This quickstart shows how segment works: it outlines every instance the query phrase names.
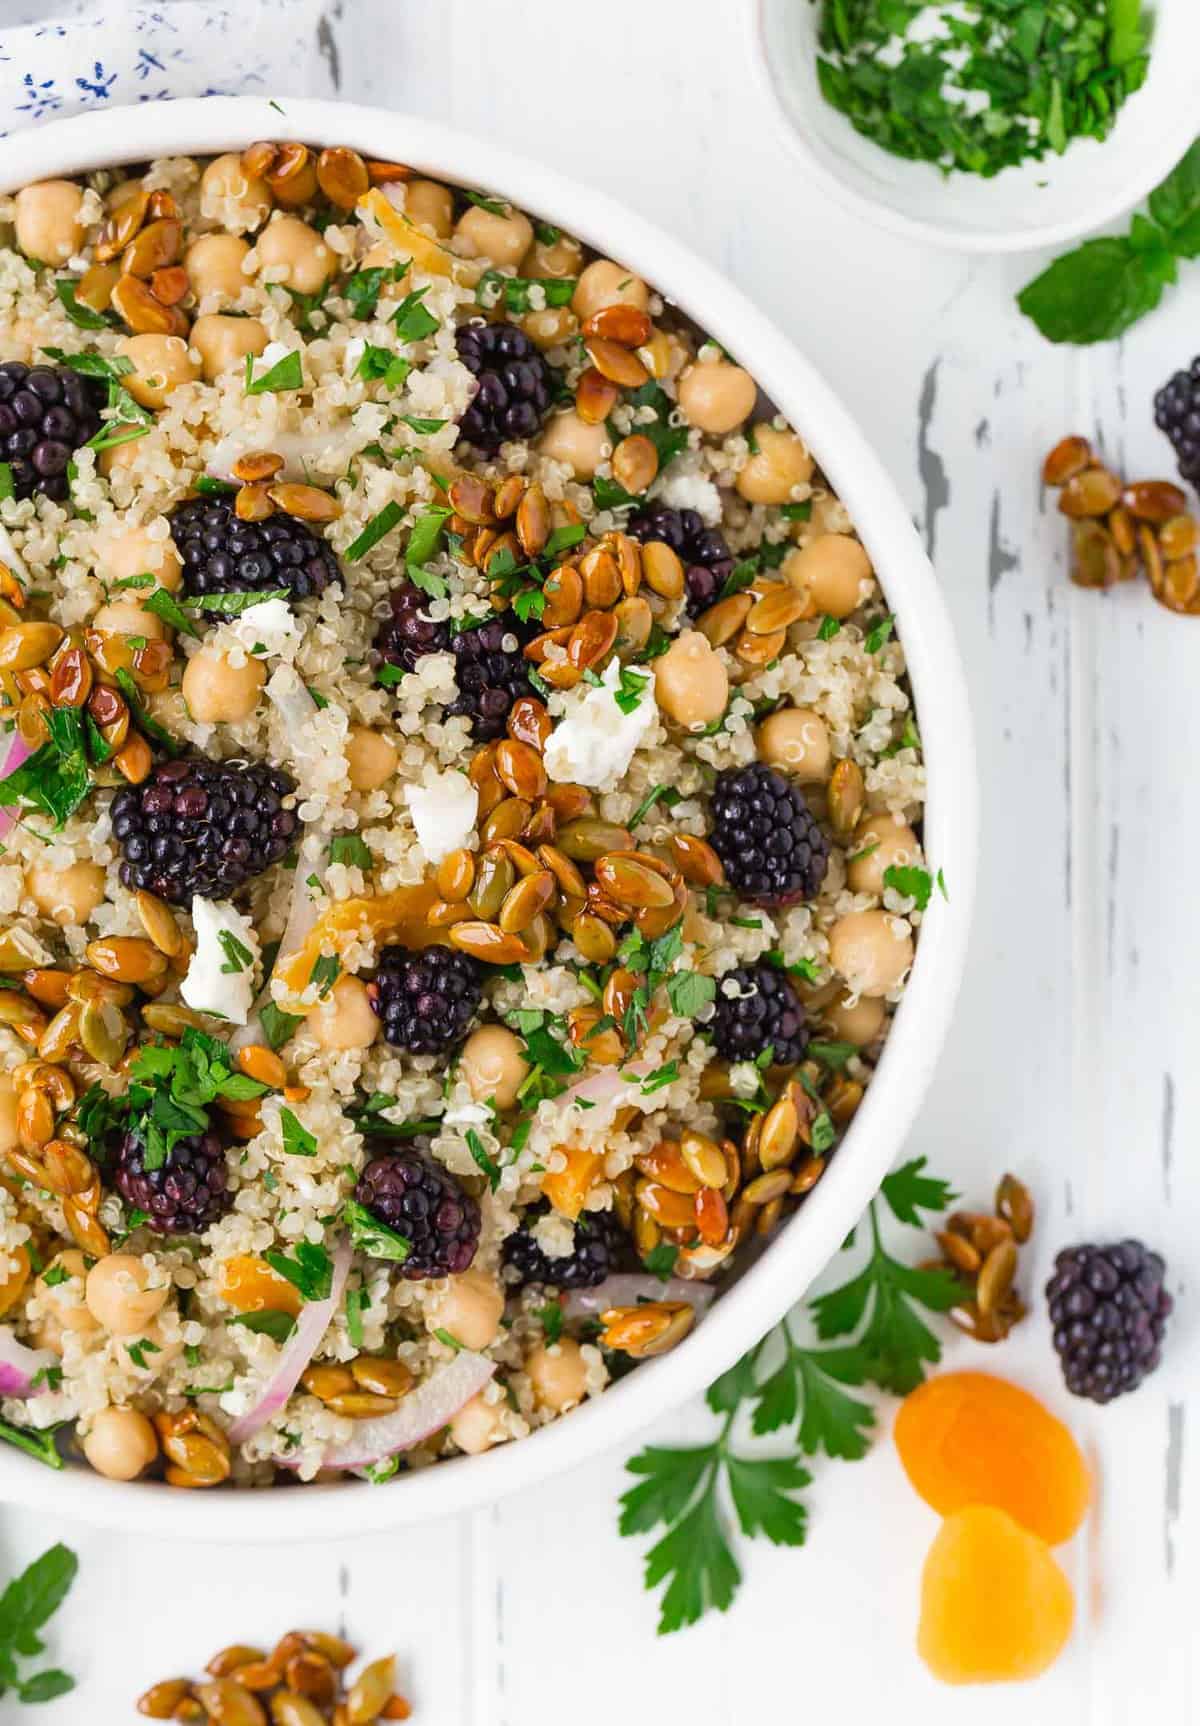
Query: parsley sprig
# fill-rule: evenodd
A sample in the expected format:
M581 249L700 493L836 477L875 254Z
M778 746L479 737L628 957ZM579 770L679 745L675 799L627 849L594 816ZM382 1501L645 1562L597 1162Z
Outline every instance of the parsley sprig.
M30 1676L22 1677L19 1663L44 1652L39 1633L61 1606L75 1579L79 1565L75 1553L61 1543L51 1547L8 1583L0 1600L0 1698L12 1690L21 1703L38 1703L52 1700L74 1690L74 1679L60 1669L46 1668Z
M845 1284L816 1296L807 1306L820 1347L798 1340L799 1315L793 1313L710 1387L705 1400L722 1422L710 1443L691 1447L647 1447L626 1465L638 1481L622 1496L619 1528L624 1536L662 1531L645 1558L644 1586L652 1590L666 1583L660 1602L659 1634L669 1634L695 1622L709 1610L727 1610L741 1582L741 1570L731 1542L731 1527L748 1539L762 1535L776 1545L801 1546L805 1540L807 1511L796 1495L812 1482L807 1460L819 1455L853 1462L866 1455L876 1417L872 1405L847 1389L869 1384L903 1395L922 1381L926 1368L940 1360L941 1344L920 1313L944 1313L961 1298L961 1286L948 1271L914 1269L887 1250L880 1227L880 1201L903 1226L924 1228L926 1215L944 1211L955 1198L947 1184L925 1172L925 1158L916 1158L889 1174L868 1210L868 1260ZM753 1449L754 1439L773 1438L771 1451ZM789 1435L790 1450L779 1452L779 1436Z
M176 1144L185 1137L205 1132L209 1125L208 1106L219 1098L245 1102L264 1095L268 1087L244 1074L235 1071L225 1044L193 1027L186 1027L177 1046L146 1044L138 1052L130 1068L131 1081L126 1097L89 1116L86 1125L92 1150L103 1160L106 1153L105 1137L119 1120L139 1137L144 1147L144 1166L148 1172L162 1167Z

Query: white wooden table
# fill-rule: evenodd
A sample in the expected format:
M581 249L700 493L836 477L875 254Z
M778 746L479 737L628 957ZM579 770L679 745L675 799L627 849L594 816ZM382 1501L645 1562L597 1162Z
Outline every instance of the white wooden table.
M1132 475L1170 474L1170 453L1151 423L1152 390L1199 346L1200 265L1128 341L1087 354L1051 349L1016 314L1013 298L1032 266L940 256L872 230L805 183L750 83L737 0L335 0L324 36L344 96L437 117L535 154L626 200L730 272L820 365L865 426L922 525L958 629L973 688L984 795L982 866L972 961L953 1036L911 1145L976 1202L1008 1166L1034 1185L1041 1210L1032 1286L1039 1289L1057 1245L1133 1232L1166 1252L1179 1302L1165 1365L1139 1394L1103 1411L1065 1398L1040 1313L994 1358L963 1342L949 1359L1016 1376L1065 1411L1098 1470L1098 1508L1066 1557L1081 1610L1070 1650L1033 1691L948 1692L931 1681L913 1653L918 1573L936 1521L906 1488L889 1441L859 1465L818 1464L806 1550L743 1549L747 1581L731 1614L661 1642L639 1577L643 1543L617 1540L614 1503L624 1484L621 1454L467 1519L351 1543L283 1549L155 1546L7 1511L0 1514L0 1561L7 1572L59 1537L79 1550L83 1577L57 1626L52 1649L81 1679L78 1694L37 1713L44 1726L131 1720L131 1696L153 1677L190 1669L223 1640L267 1638L297 1623L344 1624L364 1648L398 1648L421 1726L591 1726L685 1719L692 1726L883 1713L896 1722L1010 1721L1014 1706L1057 1726L1200 1720L1194 1618L1200 1579L1200 1389L1190 1272L1200 1231L1200 1065L1196 1053L1197 890L1200 626L1167 616L1140 586L1101 600L1066 584L1062 522L1041 497L1037 474L1044 449L1068 429L1089 433ZM699 1404L662 1418L652 1437L670 1443L708 1432Z

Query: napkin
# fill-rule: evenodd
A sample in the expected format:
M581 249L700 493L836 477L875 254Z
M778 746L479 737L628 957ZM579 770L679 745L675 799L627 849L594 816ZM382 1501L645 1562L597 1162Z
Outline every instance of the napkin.
M163 0L159 5L139 6L115 0L109 5L0 30L0 136L67 115L142 102L201 95L324 95L332 91L323 0L245 0L236 7L203 0Z

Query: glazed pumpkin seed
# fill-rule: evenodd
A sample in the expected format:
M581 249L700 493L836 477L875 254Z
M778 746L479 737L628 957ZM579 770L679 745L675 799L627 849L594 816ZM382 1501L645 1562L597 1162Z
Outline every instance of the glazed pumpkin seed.
M584 602L583 582L578 569L565 563L550 573L542 587L546 603L541 622L548 631L573 626L582 613Z
M685 1169L679 1157L678 1164L681 1177L688 1178L692 1191L682 1192L653 1180L643 1179L638 1181L635 1190L636 1199L664 1229L687 1228L694 1223L694 1193L696 1185Z
M799 1127L798 1111L789 1096L784 1095L771 1107L763 1118L759 1142L759 1159L765 1172L789 1163L797 1150Z
M707 841L693 835L672 833L669 843L674 859L684 879L693 886L704 887L718 884L724 880L724 870L717 853Z
M45 1091L29 1086L20 1092L17 1102L17 1129L20 1142L25 1149L36 1152L54 1137L55 1115L52 1101Z
M579 561L578 570L582 583L584 601L588 608L606 610L616 605L623 593L621 574L615 557L605 546L591 548Z
M525 828L533 812L531 803L521 797L509 796L497 804L480 826L480 838L486 844L503 839L517 837Z
M273 1726L325 1726L326 1717L312 1700L292 1689L277 1691L270 1699L269 1705Z
M548 869L543 869L523 877L506 896L498 916L499 927L506 933L516 935L527 929L555 897L557 886L553 875Z
M348 1419L357 1420L381 1418L395 1412L399 1405L399 1399L362 1390L353 1390L329 1396L326 1400L326 1406L334 1413Z
M646 647L653 629L654 617L648 601L640 595L624 598L614 609L613 614L617 621L618 629L615 645L618 654L627 655L637 652Z
M177 1713L178 1706L190 1699L192 1688L190 1680L182 1678L161 1681L147 1689L138 1699L136 1705L138 1712L145 1716L158 1720L167 1720L185 1718Z
M1054 489L1060 488L1070 479L1090 465L1094 459L1091 447L1087 440L1078 436L1068 436L1053 447L1045 458L1042 477L1045 484Z
M743 1198L749 1203L757 1207L767 1205L787 1192L791 1181L791 1175L787 1169L777 1168L758 1175L743 1189Z
M606 377L595 365L585 368L576 386L575 406L578 417L588 424L598 425L605 421L619 400L619 391L615 383Z
M665 909L673 905L674 893L671 884L646 863L646 859L635 851L615 850L604 854L595 861L594 870L596 879L607 894L620 905L638 909L647 908Z
M167 966L166 956L150 941L142 938L114 936L95 940L89 943L86 949L87 962L103 976L125 983L138 984L157 979L165 973Z
M750 594L743 592L729 597L708 608L698 619L697 627L713 647L725 646L736 637L743 627L754 601Z
M395 1664L394 1657L389 1656L368 1665L350 1688L346 1704L346 1726L369 1726L377 1719L393 1693Z
M83 707L93 688L94 674L88 657L82 647L70 646L57 654L52 664L49 692L49 699L55 707Z
M542 843L537 850L537 858L540 864L551 871L562 893L574 898L583 899L586 895L586 882L575 864L556 846Z
M141 888L136 894L136 902L140 920L147 936L159 952L170 958L179 955L184 945L184 937L169 906L161 898Z
M643 545L641 560L642 576L647 586L656 594L663 598L672 600L680 598L684 590L685 573L679 555L663 541L651 541Z
M495 760L496 775L515 797L533 803L543 796L548 784L547 774L540 755L536 749L514 737L506 737L498 743Z
M839 836L849 837L861 817L865 799L865 781L861 770L853 760L847 758L837 762L830 777L827 796L830 821Z
M692 1129L684 1129L680 1139L680 1154L685 1165L702 1186L717 1189L724 1189L729 1173L725 1156L722 1150L712 1139Z
M571 938L583 957L591 964L605 964L615 955L617 944L616 937L611 927L600 918L588 912L581 912L569 926Z
M998 1215L1008 1223L1017 1242L1023 1244L1031 1237L1034 1223L1034 1202L1028 1188L1011 1173L1006 1173L999 1182L995 1198L995 1205Z
M220 1650L206 1663L205 1670L210 1676L219 1677L231 1676L244 1666L261 1661L265 1658L264 1650L248 1645L234 1644Z
M51 955L41 942L26 930L14 926L0 932L0 973L9 974L21 972L32 966L43 967L51 964Z
M349 1364L354 1381L360 1388L380 1395L396 1398L404 1396L412 1387L415 1380L411 1371L401 1360L382 1357L360 1355Z
M506 932L491 922L477 920L461 922L451 927L449 935L450 944L486 963L498 965L529 962L529 949L517 936Z
M543 703L533 696L523 696L516 701L508 716L507 727L510 737L526 745L541 755L553 728L549 715Z
M255 1695L235 1679L228 1677L214 1680L196 1687L196 1694L215 1726L267 1726L267 1716Z
M519 500L515 505L515 532L525 558L536 558L543 551L550 535L550 512L543 489L536 483L526 486L522 483ZM503 497L502 493L497 495L496 505L498 515L509 500ZM510 513L504 508L504 514Z
M1073 474L1061 489L1058 508L1062 513L1072 518L1099 517L1106 515L1121 499L1121 485L1116 477L1103 467L1093 466Z
M7 1026L26 1042L37 1045L45 1034L49 1022L45 1013L27 996L20 993L5 991L0 997L0 1023Z
M64 632L57 624L41 621L29 621L10 625L0 630L0 670L20 671L44 664L64 638Z
M653 1183L691 1198L700 1191L703 1184L683 1157L681 1145L669 1140L661 1140L648 1151L639 1154L636 1160L637 1169ZM640 1197L639 1189L643 1183L639 1182L635 1188L635 1197Z
M785 630L807 615L809 601L806 595L784 583L775 583L752 606L745 619L745 628L757 636L769 636L780 630Z
M556 846L569 858L576 862L594 863L608 852L628 849L632 844L632 837L627 830L616 825L593 817L586 816L576 819L569 819L557 830Z
M435 881L442 898L452 903L465 900L474 882L475 874L475 855L467 848L458 848L448 853L438 864L435 873Z
M40 1005L55 1011L65 1005L68 995L69 973L54 969L33 967L24 973L22 979L27 993Z
M466 901L477 918L490 923L496 918L506 897L516 883L516 868L504 850L486 851L478 862L474 880Z
M622 439L614 448L611 460L614 479L630 494L636 496L646 491L657 475L659 466L657 450L653 442L643 434L636 433Z
M273 484L269 487L269 495L273 503L287 514L306 522L327 523L333 521L340 515L341 507L336 498L329 493L311 485L284 482Z
M1018 1254L1015 1241L1010 1238L999 1243L989 1252L980 1269L976 1287L976 1299L981 1312L987 1317L998 1309L1011 1288L1016 1271Z

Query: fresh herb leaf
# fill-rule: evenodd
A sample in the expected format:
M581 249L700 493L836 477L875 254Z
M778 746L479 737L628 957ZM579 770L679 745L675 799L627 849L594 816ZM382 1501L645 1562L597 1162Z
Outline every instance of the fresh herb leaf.
M401 279L408 267L407 263L402 266L387 266L367 268L359 271L349 278L343 289L343 296L349 304L352 316L358 321L369 321L375 316L381 291L385 284Z
M140 730L166 754L174 757L179 750L169 732L149 715L144 705L141 693L131 673L125 667L119 667L115 673L115 679L130 708L132 715Z
M259 1012L260 1023L268 1045L273 1050L278 1051L291 1039L304 1021L302 1015L292 1015L285 1012L272 1000L268 1000L263 1005Z
M840 632L841 624L838 619L829 615L824 615L817 633L817 638L822 641L828 641L832 639Z
M916 909L921 912L926 911L933 889L933 879L926 869L915 866L890 865L884 870L883 877L884 884L903 896L914 900Z
M425 339L433 334L439 327L438 320L422 302L428 287L423 287L408 294L392 316L392 324L398 338L405 342L413 342Z
M475 1129L467 1127L464 1137L471 1155L476 1164L487 1177L490 1189L495 1192L501 1179L501 1170L484 1146Z
M78 300L77 293L80 279L64 276L56 278L54 285L56 295L69 320L78 327L92 331L112 328L116 321L113 317L98 313Z
M864 641L865 650L872 655L879 653L891 636L894 629L894 619L890 616L883 619L871 628Z
M226 1322L232 1326L240 1326L256 1334L267 1335L278 1344L284 1343L296 1329L296 1319L286 1312L278 1310L265 1310L230 1317Z
M674 1273L680 1249L674 1244L664 1241L659 1243L647 1252L642 1261L644 1269L664 1282L668 1281Z
M296 1244L293 1258L276 1249L267 1249L263 1255L267 1263L296 1287L305 1302L327 1300L332 1288L333 1270L331 1257L323 1247L307 1241L301 1241Z
M218 943L226 956L220 968L222 974L239 974L254 965L254 953L230 931L222 928L218 933Z
M40 1633L61 1606L79 1571L76 1555L63 1544L55 1544L29 1565L26 1570L11 1580L0 1597L0 1697L12 1686L21 1702L32 1703L49 1701L74 1689L74 1680L59 1669L47 1669L26 1678L20 1674L18 1660L31 1658L44 1651Z
M921 1157L909 1161L885 1177L881 1185L881 1194L899 1223L915 1227L926 1226L922 1211L933 1214L945 1211L958 1197L946 1181L924 1174L928 1159Z
M0 782L0 806L15 806L48 814L59 832L92 789L82 718L78 708L49 708L44 716L49 735L47 741Z
M212 615L237 616L258 605L277 600L289 601L293 596L286 587L262 590L241 590L193 596L183 601L186 606ZM176 622L175 627L184 627Z
M1018 307L1050 342L1086 345L1115 339L1158 305L1166 285L1175 280L1175 262L1165 242L1154 247L1136 243L1132 235L1092 239L1057 259L1023 289L1017 297Z
M0 1418L0 1442L5 1442L33 1457L45 1465L55 1469L61 1469L65 1466L56 1444L54 1434L57 1428L39 1429L25 1428Z
M381 381L388 390L395 391L401 389L412 369L412 362L388 349L371 344L367 344L356 368L356 376L368 381Z
M309 981L317 987L318 997L322 999L326 998L341 972L340 960L337 955L322 955L315 962L310 973Z
M411 1253L411 1241L381 1222L365 1207L351 1198L344 1205L342 1215L349 1231L351 1242L355 1249L373 1258L399 1263L405 1262Z
M667 992L673 1011L681 1017L694 1019L699 1012L714 999L716 991L716 980L696 972L682 971L672 974L667 980Z
M345 834L334 837L330 845L330 858L331 862L349 866L353 866L368 870L372 867L371 855L365 843L358 834Z
M433 1330L433 1335L446 1346L450 1347L455 1352L461 1352L465 1346L453 1333L443 1327L438 1327Z
M359 561L393 529L403 520L404 510L398 502L391 500L372 518L343 554L345 561L351 564Z
M148 1338L141 1338L136 1344L125 1344L126 1352L137 1367L142 1370L150 1370L150 1364L146 1358L147 1354L156 1354L161 1352L161 1347Z
M539 1308L534 1309L534 1316L542 1325L546 1343L551 1346L558 1342L562 1334L564 1322L563 1309L559 1301L552 1301Z
M507 311L515 316L522 316L533 310L533 290L541 290L542 305L548 308L559 308L570 304L577 286L577 280L573 278L526 278L518 276L508 276L496 269L490 269L481 276L475 293L480 305L491 307L502 301Z
M357 1287L346 1291L344 1306L348 1334L353 1347L361 1351L364 1346L364 1330L362 1320L363 1312L369 1304L369 1293L364 1287Z
M318 1143L316 1136L304 1126L290 1109L284 1108L280 1112L283 1146L285 1153L306 1157L310 1157L316 1154Z
M302 360L300 350L292 350L260 376L254 376L253 356L248 354L244 387L244 395L252 396L268 393L280 393L300 390L304 383Z

